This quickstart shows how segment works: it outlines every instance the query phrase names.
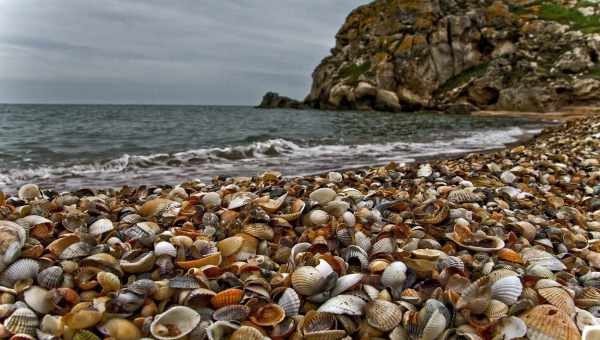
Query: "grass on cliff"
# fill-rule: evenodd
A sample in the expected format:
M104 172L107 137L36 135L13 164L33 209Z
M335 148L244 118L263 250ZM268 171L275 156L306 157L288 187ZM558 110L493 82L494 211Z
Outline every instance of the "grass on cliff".
M568 25L575 29L580 30L585 33L591 33L600 32L600 16L596 15L586 16L581 13L575 8L570 8L555 3L547 2L548 1L542 3L540 8L539 17L544 20L549 20L559 22L559 23Z
M488 62L470 68L464 71L459 74L454 76L448 80L437 90L441 93L447 92L464 84L476 77L482 76L486 71L490 63Z
M353 64L343 67L339 72L340 77L345 78L349 78L349 83L353 84L357 83L360 76L370 70L371 64L369 60L365 62L360 64Z

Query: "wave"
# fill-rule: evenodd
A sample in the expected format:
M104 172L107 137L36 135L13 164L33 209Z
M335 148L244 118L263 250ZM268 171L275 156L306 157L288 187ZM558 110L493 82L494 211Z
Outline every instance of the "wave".
M77 186L84 183L106 185L134 179L171 179L198 175L206 177L227 172L242 175L250 173L255 174L268 168L277 168L285 170L286 175L304 174L320 170L369 165L390 161L410 161L417 157L496 148L515 141L521 136L527 133L536 133L540 130L526 130L516 127L502 130L479 131L449 140L436 140L429 142L411 142L369 143L349 145L343 144L304 146L292 141L280 138L258 141L243 145L198 149L174 153L162 153L146 155L133 155L125 154L115 159L87 164L45 166L27 169L7 169L0 172L0 187L14 186L26 182L34 181L52 183L69 181L69 179L78 179Z

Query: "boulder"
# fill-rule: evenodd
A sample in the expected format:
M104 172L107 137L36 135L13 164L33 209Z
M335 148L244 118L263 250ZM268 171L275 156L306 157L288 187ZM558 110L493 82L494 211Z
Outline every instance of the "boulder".
M386 90L380 89L377 92L375 103L375 109L383 111L389 111L396 112L401 111L401 106L398 97L394 92Z
M273 92L267 92L263 97L262 101L258 106L258 108L289 108L298 109L306 107L302 102L289 98L290 97L281 96L277 93Z
M594 100L592 99L599 100L600 98L600 80L589 78L584 79L580 79L576 80L573 84L574 96L582 100Z
M501 110L531 112L543 112L554 109L554 96L550 94L548 89L540 87L529 87L521 86L523 87L507 88L500 91L498 101L496 108Z
M566 51L560 58L555 65L558 69L564 72L574 73L578 73L583 71L593 66L593 63L591 59L591 56L587 48L577 47L570 51Z

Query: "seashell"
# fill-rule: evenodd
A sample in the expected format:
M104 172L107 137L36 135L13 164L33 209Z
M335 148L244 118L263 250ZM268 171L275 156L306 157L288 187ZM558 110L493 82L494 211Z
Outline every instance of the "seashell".
M58 256L62 253L64 249L77 242L80 240L79 236L78 236L74 234L68 234L51 242L46 248L48 250L52 253Z
M49 291L41 287L37 286L33 286L24 292L24 300L27 305L36 312L42 314L47 314L53 309L53 305L51 301L52 296Z
M448 201L456 204L471 203L481 202L484 198L482 194L478 193L474 193L471 189L459 189L458 190L454 190L449 193L448 197Z
M520 254L511 249L507 248L503 248L498 251L497 256L498 259L515 263L521 264L525 264Z
M329 188L321 188L314 191L309 195L309 199L316 202L320 205L323 206L328 203L332 201L336 198L337 194L335 191Z
M237 236L233 236L222 240L217 243L217 246L223 257L227 257L236 253L241 247L243 243L244 239L241 237Z
M240 328L234 331L231 335L230 340L265 340L270 338L264 336L259 330L253 327L249 326L241 326Z
M521 294L523 290L523 286L518 276L506 276L492 282L491 287L491 297L505 303L505 304L510 305L514 304L517 300Z
M260 326L274 326L283 321L286 315L284 309L280 305L271 303L261 306L257 311L250 315L250 320L254 323Z
M59 287L62 283L63 279L63 268L59 266L52 266L40 271L37 275L37 281L40 286L50 289Z
M79 258L84 257L90 255L92 250L92 246L85 242L75 242L67 247L60 253L59 258L62 260L66 260Z
M160 340L169 340L182 338L188 334L200 323L201 317L197 312L190 308L183 306L175 306L160 314L155 317L150 327L150 331L152 336Z
M433 173L433 169L431 165L427 163L425 163L420 165L417 171L417 177L421 177L425 178L431 176Z
M238 324L226 321L218 321L213 323L206 328L206 333L209 340L221 340L230 339L234 332L240 328Z
M306 336L317 332L330 330L335 328L336 324L336 319L334 315L326 313L314 311L310 311L306 313L306 314L302 322L298 327L301 332Z
M338 295L331 298L321 305L318 310L320 312L335 314L356 315L363 315L363 309L367 302L361 298L357 296L351 295Z
M127 340L136 340L142 338L141 330L132 322L128 320L118 318L114 318L109 320L101 326L99 328L103 334L110 336L112 339Z
M153 252L147 252L135 256L130 258L121 259L119 263L122 270L128 273L141 273L149 271L153 268L155 263L156 259Z
M240 322L247 319L251 309L246 306L242 305L229 305L220 308L216 310L213 314L213 319L216 321L236 321Z
M354 234L354 244L362 249L366 252L370 250L371 248L371 240L368 236L363 233L359 231Z
M439 224L444 221L448 217L449 213L449 208L445 202L440 200L435 200L433 201L427 202L413 210L413 213L417 222L424 224L430 224L435 225Z
M259 239L264 240L272 240L274 236L274 232L272 228L268 225L264 223L255 223L251 224L244 225L243 232L253 236Z
M382 274L380 279L383 286L391 289L399 294L403 287L406 280L406 276L407 266L403 263L399 261L395 261L386 267Z
M392 253L395 249L395 242L392 238L388 237L379 240L374 243L371 247L371 253L374 254L387 254Z
M174 245L170 243L165 241L157 242L154 246L154 254L156 257L163 256L163 255L173 257L173 258L177 256L177 251Z
M572 297L566 290L561 287L547 287L545 288L540 288L537 290L538 294L544 298L547 302L555 306L565 313L570 316L574 316L576 312L575 304Z
M430 317L429 316L421 327L422 327L421 335L419 339L426 340L430 340L439 339L440 335L443 333L447 326L448 322L446 316L439 310L437 309L433 311Z
M276 215L276 217L281 218L289 222L295 221L297 219L301 216L306 204L305 202L299 199L296 199L291 205L291 212L286 214Z
M96 279L102 288L102 293L114 292L118 291L121 287L121 283L119 277L112 273L108 272L100 272L96 274Z
M137 222L136 224L122 231L123 234L128 241L138 240L143 243L147 241L152 239L160 230L160 226L153 222Z
M465 289L463 291L455 306L457 310L468 308L472 312L476 314L482 314L487 308L491 297L490 276L486 276L474 282Z
M506 316L507 316L509 310L508 306L504 303L498 300L492 299L489 304L485 312L485 314L488 318L489 319L493 321L498 320Z
M329 218L330 218L328 213L322 210L318 209L314 209L309 212L309 213L305 215L305 224L313 226L320 226L325 224L329 222Z
M36 278L39 270L39 264L36 260L30 259L19 259L13 263L0 274L0 284L6 287L12 287L18 281Z
M481 244L485 241L485 246L474 245L468 244L460 240L456 233L447 233L446 237L456 243L460 246L469 250L479 252L494 252L504 248L505 244L503 240L497 237L493 236L489 236L485 235L482 240L478 241L477 244Z
M186 269L196 268L200 268L204 266L211 265L219 266L221 264L222 258L220 253L214 253L199 259L190 260L182 261L176 261L176 265L181 268Z
M336 231L337 240L338 239L343 245L347 246L353 243L353 236L354 230L351 228L341 228Z
M537 264L546 268L552 271L558 271L565 270L566 266L558 259L551 254L545 251L535 248L526 248L521 251L521 255L527 265Z
M519 318L523 320L527 327L527 337L532 340L551 339L557 339L571 340L580 339L581 336L574 322L570 319L568 315L551 305L544 304L542 305L538 305L519 316Z
M140 279L131 283L127 286L127 290L141 296L150 296L156 293L158 289L158 287L155 282L149 279Z
M324 280L321 276L321 274L316 268L308 266L303 266L298 268L292 273L291 277L291 281L292 285L296 292L302 295L309 296L315 294L320 291L323 285Z
M349 203L339 200L333 200L335 201L331 201L324 206L325 211L333 216L337 217L341 217L343 216L345 212L347 212L350 207Z
M537 232L536 227L532 224L526 221L520 221L508 225L509 229L514 229L520 234L524 237L530 242L534 240Z
M209 208L213 208L220 207L222 202L221 198L219 194L215 192L210 192L203 195L201 201L205 206Z
M138 212L141 216L148 217L157 216L163 211L176 202L168 199L160 198L150 200L146 201L140 208Z
M294 289L286 288L279 298L277 302L283 309L285 311L285 315L289 317L295 316L299 314L300 306L301 308L301 303L300 298Z
M88 232L93 236L97 236L112 230L114 229L113 222L108 219L99 219L89 226L89 228Z
M83 331L79 331L73 336L73 340L102 340L97 335L91 332L86 330L81 330Z
M508 340L524 337L527 333L527 326L523 320L515 316L511 316L506 318L501 319L496 326L495 331L495 337Z
M217 293L216 295L212 297L210 301L213 307L217 309L229 305L233 305L238 304L241 300L243 296L243 291L239 289L235 288L230 288Z
M366 252L361 248L355 245L350 246L342 250L342 257L349 265L360 266L361 270L368 268L368 256Z
M63 320L66 326L67 326L71 329L83 329L88 328L94 326L99 323L102 319L103 313L95 309L91 308L87 308L77 309L74 307L71 311L63 316ZM84 305L88 305L88 303L81 303Z
M27 334L33 336L35 336L37 328L39 324L39 320L34 312L27 308L17 308L11 315L11 316L5 319L3 324L6 329L10 332L14 334Z
M228 210L232 210L240 208L248 204L257 197L253 194L248 192L240 192L235 194L234 194L227 208Z
M369 325L382 331L387 332L392 330L402 322L402 311L400 307L394 303L382 300L373 300L365 306L365 316Z
M349 227L353 227L356 223L356 218L354 214L351 212L347 211L341 215L345 225Z
M184 276L177 276L170 279L169 280L169 285L167 285L171 288L182 289L192 289L201 288L200 284L196 278L192 276L188 275Z
M42 194L39 188L36 184L25 184L19 188L17 195L19 198L25 201L31 201L35 199L43 197L42 196Z
M40 326L42 332L56 336L62 336L64 328L64 324L61 317L56 316L48 314L46 314L42 319Z
M340 294L344 292L358 284L363 278L365 274L355 273L353 274L349 274L342 276L338 278L334 287L331 292L331 296L335 296Z

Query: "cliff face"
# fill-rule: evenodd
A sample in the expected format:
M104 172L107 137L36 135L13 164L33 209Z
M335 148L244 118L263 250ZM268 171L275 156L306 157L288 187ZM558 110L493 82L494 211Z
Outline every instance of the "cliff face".
M336 36L336 46L314 71L312 88L304 103L314 108L407 111L422 109L446 109L464 112L482 108L528 111L544 111L575 102L590 101L600 97L600 4L596 1L573 1L565 2L522 0L378 0L353 10Z

